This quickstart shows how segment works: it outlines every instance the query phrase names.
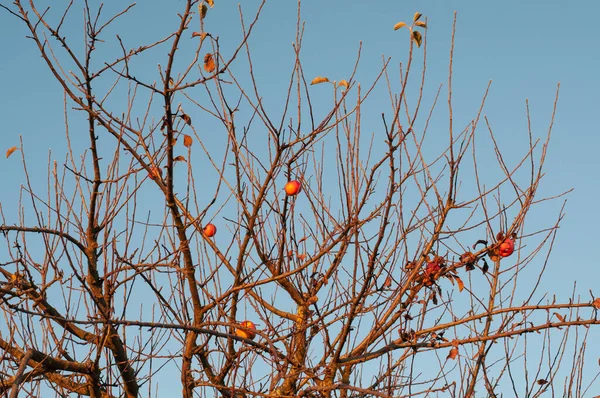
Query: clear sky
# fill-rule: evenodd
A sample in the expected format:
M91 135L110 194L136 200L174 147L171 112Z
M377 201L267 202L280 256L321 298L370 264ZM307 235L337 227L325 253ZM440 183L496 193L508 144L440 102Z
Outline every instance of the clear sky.
M540 196L550 196L575 188L568 196L566 212L545 281L548 291L567 299L574 281L586 301L590 288L599 296L600 264L597 253L600 216L597 205L600 194L600 157L597 152L600 147L600 23L600 1L515 0L496 1L464 0L398 1L308 0L303 2L302 19L307 22L302 57L305 72L309 78L320 75L339 80L348 76L354 65L359 44L362 40L362 54L357 79L367 84L381 67L382 53L396 63L406 60L407 31L393 31L393 25L400 20L409 21L416 10L422 12L428 21L428 89L432 92L447 81L449 45L454 12L458 12L453 85L457 125L463 127L474 115L489 80L492 84L485 111L500 141L501 148L509 152L513 144L522 150L526 135L525 100L529 99L534 135L544 137L547 130L557 85L561 85L557 113ZM0 93L0 132L2 153L23 139L31 172L46 171L49 149L60 162L65 156L62 92L49 73L32 42L24 38L25 31L17 19L0 10L0 73L3 77ZM296 23L296 2L291 0L270 0L267 4L250 43L258 70L267 106L278 106L290 71ZM141 0L119 27L119 32L132 47L156 39L174 27L183 1ZM239 39L238 3L217 0L207 19L207 30L217 32L225 49ZM14 155L9 159L0 158L0 200L6 210L17 199L24 177L18 158ZM65 32L73 43L81 43L80 30L73 27ZM162 59L149 61L146 73L157 75L157 63L166 60L166 51ZM258 1L241 1L248 18ZM116 11L118 7L114 4L106 4L107 11ZM106 51L116 51L114 39ZM388 107L388 98L382 98L382 106ZM557 214L535 216L555 218Z

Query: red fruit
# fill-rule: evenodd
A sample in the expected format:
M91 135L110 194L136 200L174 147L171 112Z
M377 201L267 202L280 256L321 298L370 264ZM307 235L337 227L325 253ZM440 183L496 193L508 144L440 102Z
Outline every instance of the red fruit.
M212 237L216 234L217 230L216 226L211 223L210 223L206 225L203 230L204 235L208 237Z
M285 191L288 196L292 196L296 195L300 192L301 188L301 185L299 181L295 180L288 182L285 186Z
M511 239L507 239L502 243L500 244L499 249L499 255L502 257L507 257L511 255L514 251L514 241Z
M250 339L250 340L254 339L256 335L255 330L256 332L256 325L251 321L247 320L240 323L240 329L236 328L235 330L235 334L241 338Z

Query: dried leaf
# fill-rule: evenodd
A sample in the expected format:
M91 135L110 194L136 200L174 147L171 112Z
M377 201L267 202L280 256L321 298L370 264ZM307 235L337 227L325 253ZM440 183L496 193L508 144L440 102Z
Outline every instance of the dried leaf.
M418 47L420 47L422 43L422 37L421 33L415 30L415 31L412 32L412 37L413 39L416 43Z
M204 58L204 70L210 73L214 72L215 68L215 64L213 55L211 53L207 53Z
M562 322L565 322L565 320L564 316L563 316L560 314L556 312L553 314L557 316L556 317Z
M338 87L345 87L347 89L349 85L347 81L346 80L342 80L338 83Z
M311 85L320 84L320 83L329 82L329 79L325 77L322 77L318 76L311 81Z
M306 258L306 254L304 253L302 254L298 254L297 256L298 260L302 261Z
M203 33L199 32L193 32L191 37L202 37Z
M537 379L537 384L541 386L542 385L544 385L548 383L548 381L544 379L539 379L538 381Z
M18 148L19 147L14 146L10 148L9 148L6 153L6 158L9 158Z
M457 276L453 277L455 278L458 286L459 292L462 292L464 288L464 282Z
M186 124L191 126L191 117L188 115L184 113L181 116L181 117L184 121Z
M213 5L214 7L214 0L205 0L207 4L208 3L212 9Z
M427 26L425 22L421 21L417 21L416 23L415 21L415 26L421 27L423 28L427 28Z
M153 166L152 166L149 174L149 178L153 180L158 179L160 179L162 176L162 171L159 167Z
M419 20L421 18L422 14L420 12L416 12L414 15L413 20L415 22Z
M204 2L198 5L198 11L201 19L204 19L207 13L208 9L207 5Z
M455 360L458 355L458 351L459 352L457 347L453 347L450 351L446 359L450 359Z
M184 134L184 146L190 148L193 142L193 141L192 137L186 134L185 136Z
M592 304L594 308L599 309L600 309L600 297L594 300Z
M186 160L184 156L180 155L176 157L172 160L175 162L181 161L186 162Z
M397 30L402 28L408 25L404 22L399 22L394 25L394 30Z

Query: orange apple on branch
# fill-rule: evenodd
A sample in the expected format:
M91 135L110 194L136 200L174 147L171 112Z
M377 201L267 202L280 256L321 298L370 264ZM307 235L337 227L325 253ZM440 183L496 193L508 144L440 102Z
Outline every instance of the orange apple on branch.
M216 234L217 230L216 226L214 224L210 223L206 225L203 230L203 234L208 237L212 237Z
M287 183L284 188L287 195L290 196L294 196L298 194L301 190L301 186L300 182L296 180L292 180Z
M235 329L235 334L239 337L252 340L255 338L256 334L256 326L252 321L246 320L240 323L240 327Z

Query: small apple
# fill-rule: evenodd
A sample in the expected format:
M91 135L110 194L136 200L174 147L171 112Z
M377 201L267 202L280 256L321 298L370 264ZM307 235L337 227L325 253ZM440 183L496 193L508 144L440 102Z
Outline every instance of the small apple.
M293 196L297 195L300 191L301 190L301 186L300 182L296 180L292 180L285 185L285 191L288 196Z
M254 339L256 335L255 330L256 332L256 326L252 321L246 320L240 323L240 328L236 328L235 330L235 334L239 337L252 340Z
M511 239L506 239L500 244L499 249L499 255L502 257L507 257L511 255L514 251L514 241Z
M203 230L204 235L210 238L211 237L212 237L216 234L217 230L216 226L214 224L210 223L206 225Z

